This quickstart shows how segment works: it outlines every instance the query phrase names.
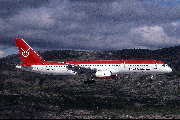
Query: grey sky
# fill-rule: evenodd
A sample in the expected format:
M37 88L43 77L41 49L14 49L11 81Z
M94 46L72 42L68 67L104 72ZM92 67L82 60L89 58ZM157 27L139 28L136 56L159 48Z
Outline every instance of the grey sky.
M180 44L180 0L68 0L4 0L0 0L0 57L17 53L18 51L14 39L17 38L22 38L36 51L57 49L84 50L117 50L133 48L152 49L158 49L166 47L172 47Z

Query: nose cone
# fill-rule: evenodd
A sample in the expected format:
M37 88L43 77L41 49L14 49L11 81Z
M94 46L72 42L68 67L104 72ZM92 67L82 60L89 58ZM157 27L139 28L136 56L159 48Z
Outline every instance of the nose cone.
M169 66L167 70L168 73L172 72L172 70Z

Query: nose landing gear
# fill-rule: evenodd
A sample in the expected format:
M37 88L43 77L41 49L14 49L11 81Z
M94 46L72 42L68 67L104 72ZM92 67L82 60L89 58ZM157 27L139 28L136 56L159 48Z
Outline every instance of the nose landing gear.
M97 82L93 79L86 79L88 80L84 81L84 84L89 84Z

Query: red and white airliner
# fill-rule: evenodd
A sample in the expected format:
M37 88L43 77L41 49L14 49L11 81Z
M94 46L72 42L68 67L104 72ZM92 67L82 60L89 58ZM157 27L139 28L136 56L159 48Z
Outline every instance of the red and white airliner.
M94 82L93 78L102 79L115 79L118 75L125 74L132 74L136 73L143 74L161 74L168 73L172 72L172 70L168 65L163 62L155 60L104 60L84 61L46 61L41 58L22 38L16 38L15 41L24 64L19 65L15 66L24 70L37 72L38 73L46 74L63 75L77 75L84 74L90 79L87 79L86 83L89 83Z

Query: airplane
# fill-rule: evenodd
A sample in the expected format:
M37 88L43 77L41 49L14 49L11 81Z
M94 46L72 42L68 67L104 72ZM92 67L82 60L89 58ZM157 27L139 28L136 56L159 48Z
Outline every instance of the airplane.
M16 37L15 42L17 46L23 62L23 64L15 66L17 67L15 68L19 68L23 70L29 71L33 71L37 73L46 74L51 75L49 74L56 75L80 75L85 74L88 79L84 81L85 84L89 83L87 84L95 83L95 79L116 79L118 75L119 76L123 74L135 74L133 73L142 74L161 74L168 73L172 72L172 70L168 65L163 62L155 60L107 60L77 61L46 61L41 58L22 38L17 38Z

